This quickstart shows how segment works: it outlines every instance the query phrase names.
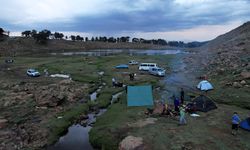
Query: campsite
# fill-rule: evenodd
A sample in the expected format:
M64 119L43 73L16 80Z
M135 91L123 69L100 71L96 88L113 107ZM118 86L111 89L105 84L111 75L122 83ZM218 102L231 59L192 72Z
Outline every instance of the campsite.
M216 101L216 109L207 112L199 111L199 117L192 117L187 114L188 125L178 127L178 117L161 116L160 114L150 115L145 114L148 108L153 108L159 104L162 100L170 105L174 103L171 99L172 94L178 95L181 86L185 88L185 104L192 100L191 96L199 98L201 92L196 87L201 80L195 78L200 72L195 73L187 78L178 75L189 74L185 66L191 64L187 64L183 61L183 58L192 56L193 54L151 55L129 56L121 54L116 55L96 57L78 56L64 56L28 57L16 57L14 64L3 65L5 69L1 72L1 76L8 76L8 80L2 80L1 85L3 88L2 93L7 93L3 97L3 112L8 118L7 128L13 124L22 125L22 130L23 134L32 136L34 141L26 145L34 147L47 146L52 149L54 148L48 145L58 142L58 138L65 135L69 126L76 124L83 124L87 114L91 112L98 113L98 111L104 108L106 112L96 118L96 122L88 126L89 132L89 140L93 148L115 149L120 145L122 140L129 136L133 138L139 137L143 139L139 146L143 149L217 149L226 148L237 149L240 145L243 149L249 146L248 139L250 135L245 130L240 130L240 137L233 137L230 133L230 121L232 110L236 111L246 118L248 111L238 107L221 104ZM153 62L165 68L167 73L165 78L150 75L147 71L140 71L137 65L131 65L126 69L118 69L114 67L118 64L123 64L128 63L131 59L141 62ZM10 95L5 90L12 89L19 95L24 92L31 94L26 103L22 97L15 97L7 99L5 98ZM59 93L50 98L49 94L42 90L38 96L34 91L41 89L33 87L38 84L44 89L59 91ZM30 77L25 74L26 68L35 68L41 73L41 77ZM53 78L42 73L45 68L51 74L57 74L57 73L70 75L71 80L58 77ZM128 86L128 88L112 86L112 77ZM111 104L110 99L114 93L123 92ZM90 100L89 95L95 91L97 91L95 102ZM150 107L144 105L135 101L137 98L142 98ZM130 80L129 73L136 73L134 80ZM216 90L208 91L208 96L215 94ZM48 102L41 101L43 97L54 101ZM37 129L38 132L29 133L30 129ZM231 141L237 138L237 142L232 145ZM132 90L137 86L142 88ZM130 93L133 95L127 95L126 90ZM12 107L18 103L19 107ZM75 143L76 149L79 144ZM59 94L62 92L68 95ZM36 120L32 119L36 115ZM12 136L7 131L7 135ZM61 88L55 88L60 85ZM13 111L19 113L16 115ZM31 102L34 97L35 101ZM17 127L15 130L20 131ZM180 61L183 63L175 63ZM129 97L133 100L129 101ZM23 137L23 135L17 135Z
M1 3L0 13L0 150L250 150L250 16L250 0L139 0L135 1L121 0L18 0L8 0Z

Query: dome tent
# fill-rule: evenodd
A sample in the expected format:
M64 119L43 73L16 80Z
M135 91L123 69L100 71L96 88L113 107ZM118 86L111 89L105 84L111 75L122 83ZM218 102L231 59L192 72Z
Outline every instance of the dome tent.
M209 98L208 97L204 95L201 95L197 97L192 101L196 103L196 110L198 111L207 112L209 111L217 108L216 104Z
M250 117L248 117L248 118L244 120L240 123L240 127L243 129L250 131Z
M198 89L202 91L206 91L214 89L213 88L212 84L207 81L208 80L204 80L200 82L199 83L197 86Z

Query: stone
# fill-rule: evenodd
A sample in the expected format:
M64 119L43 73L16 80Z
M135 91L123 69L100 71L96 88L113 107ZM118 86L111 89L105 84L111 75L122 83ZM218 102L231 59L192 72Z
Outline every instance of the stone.
M143 139L140 137L128 136L124 139L123 139L119 145L119 150L143 150L144 148L143 143Z
M240 72L242 73L240 74L243 79L250 79L250 72L246 71L242 71L244 72Z
M233 82L233 87L237 88L241 88L243 86L238 82Z
M246 83L245 79L244 81L243 79L240 83L240 84L245 85Z
M0 129L4 128L7 124L8 120L6 119L0 119Z

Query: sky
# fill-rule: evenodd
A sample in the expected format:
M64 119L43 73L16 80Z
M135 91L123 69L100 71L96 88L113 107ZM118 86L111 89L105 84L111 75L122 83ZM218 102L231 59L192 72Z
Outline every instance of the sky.
M210 40L233 29L250 20L250 0L0 0L1 4L0 13L0 27L11 32L11 35L18 35L21 31L34 29L39 30L46 29L62 32L67 35L76 34L83 36L121 36L140 37L148 39L157 38L161 38L167 40L196 41L203 41Z

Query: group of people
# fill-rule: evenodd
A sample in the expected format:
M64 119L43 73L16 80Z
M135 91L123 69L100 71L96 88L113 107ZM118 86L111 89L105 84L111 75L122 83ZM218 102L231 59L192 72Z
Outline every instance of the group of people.
M118 86L116 87L122 87L123 85L123 83L121 82L116 81L116 80L113 76L112 81L113 88L114 87ZM136 75L135 73L130 73L129 75L130 81L133 81Z
M123 83L121 82L116 81L116 79L114 78L112 78L112 86L115 87L123 87Z
M196 113L196 103L194 102L189 103L186 105L184 105L184 91L182 87L180 93L180 98L179 98L174 95L173 94L174 105L174 109L170 106L173 106L166 103L162 103L163 107L164 107L163 112L162 114L164 115L175 116L179 115L179 125L183 125L187 124L186 117L186 112L190 113L191 114Z

